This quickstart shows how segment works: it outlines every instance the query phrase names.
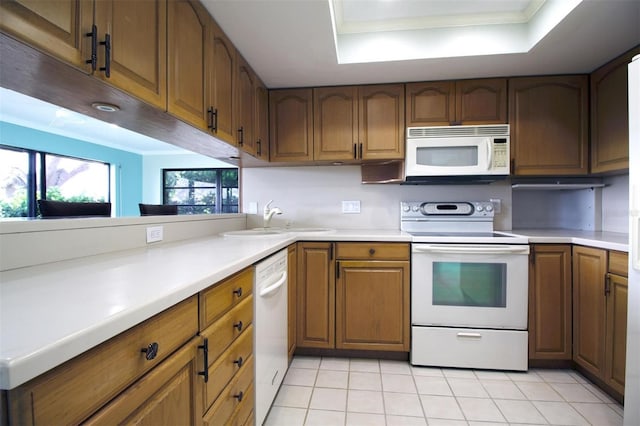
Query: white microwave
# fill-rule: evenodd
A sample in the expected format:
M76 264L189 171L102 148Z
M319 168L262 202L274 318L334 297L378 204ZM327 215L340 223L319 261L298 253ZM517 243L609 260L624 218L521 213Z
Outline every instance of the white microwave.
M508 176L510 172L510 150L509 127L508 123L498 125L491 125L436 127L408 127L407 132L405 169L405 183L416 183L436 181L440 178L455 178L483 180L489 181Z

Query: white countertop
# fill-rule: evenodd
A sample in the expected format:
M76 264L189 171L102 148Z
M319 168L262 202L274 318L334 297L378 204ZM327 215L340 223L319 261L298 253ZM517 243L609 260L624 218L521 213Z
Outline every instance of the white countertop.
M399 231L371 230L341 230L328 233L287 234L248 238L226 237L212 237L167 244L153 245L143 248L5 271L0 273L0 389L12 389L120 333L152 316L296 241L410 241L410 236Z
M143 248L11 270L0 273L0 389L12 389L120 333L296 241L366 241L411 242L411 236L398 230L338 230L334 232L290 234L244 238L218 236L150 246ZM626 234L621 234L558 230L513 230L513 234L526 235L532 243L575 243L616 250L627 251Z

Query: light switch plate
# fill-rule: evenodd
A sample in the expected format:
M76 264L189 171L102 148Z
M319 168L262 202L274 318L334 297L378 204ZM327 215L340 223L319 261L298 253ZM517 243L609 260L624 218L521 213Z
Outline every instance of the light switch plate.
M360 213L360 202L359 200L356 200L352 201L342 201L342 213L351 214L356 214Z
M161 241L163 240L163 226L155 226L153 227L147 227L146 230L146 241L147 243L151 243Z

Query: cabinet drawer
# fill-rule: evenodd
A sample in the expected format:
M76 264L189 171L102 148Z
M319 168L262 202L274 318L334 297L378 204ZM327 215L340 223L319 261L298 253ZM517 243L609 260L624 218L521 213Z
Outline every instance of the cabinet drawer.
M239 371L242 366L251 356L253 351L253 327L250 325L233 343L209 368L209 379L205 386L204 403L205 411L213 403L227 384Z
M628 276L628 254L623 252L613 251L609 251L609 261L608 272L616 274L623 276Z
M404 243L336 243L336 258L341 259L398 260L409 260L409 245Z
M239 336L245 332L252 323L253 315L253 297L247 298L217 321L211 326L201 333L202 336L209 339L209 349L208 351L210 364L219 357L228 346Z
M250 267L225 280L218 284L200 293L200 330L204 329L212 323L229 309L242 301L251 295L253 287L253 267Z
M234 378L223 391L212 407L205 415L202 422L206 426L226 425L232 417L242 410L242 406L246 404L254 405L253 394L254 361L252 355L243 366Z
M198 298L194 296L107 341L33 380L9 392L10 411L15 414L11 421L16 424L77 424L94 412L132 383L155 366L197 334L198 324ZM153 343L157 343L157 355L153 360L147 360L141 351Z

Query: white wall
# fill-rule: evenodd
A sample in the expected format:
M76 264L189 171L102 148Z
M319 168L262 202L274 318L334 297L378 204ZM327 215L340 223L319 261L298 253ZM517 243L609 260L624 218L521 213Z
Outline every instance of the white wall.
M166 169L173 168L177 169L184 168L229 168L234 166L212 158L197 154L187 154L177 155L173 154L171 155L145 155L143 158L143 168L142 197L142 203L153 204L162 204L162 169Z
M607 186L602 191L602 231L628 233L629 231L629 174L624 175L607 177L604 182Z
M322 226L346 229L399 229L399 202L415 200L444 201L481 200L497 198L502 200L502 212L495 218L495 228L501 230L511 230L511 188L508 182L474 185L423 186L388 184L361 184L360 166L333 166L247 168L241 170L241 192L243 212L247 212L250 202L258 202L258 215L248 215L248 227L262 227L262 209L269 200L274 199L272 206L279 206L285 214L273 217L272 226L284 226L289 222L293 226ZM361 214L342 214L341 209L342 200L359 200L361 204Z

